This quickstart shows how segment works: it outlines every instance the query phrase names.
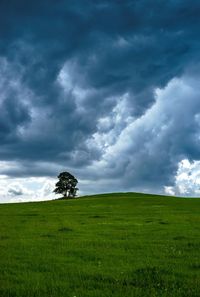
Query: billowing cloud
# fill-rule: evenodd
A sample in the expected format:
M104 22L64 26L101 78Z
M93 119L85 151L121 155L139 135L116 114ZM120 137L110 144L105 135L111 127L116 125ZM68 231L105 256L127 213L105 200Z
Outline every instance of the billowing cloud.
M136 118L127 117L127 122L125 127L120 131L118 128L120 121L112 129L107 132L100 132L93 134L93 146L95 142L98 148L101 147L102 157L99 161L94 161L88 170L95 179L102 178L111 179L110 185L113 189L117 186L118 190L135 189L143 190L152 192L162 192L164 186L174 185L176 175L179 163L183 159L187 157L191 160L198 160L200 156L200 135L199 130L200 102L199 100L200 94L198 86L199 78L192 79L186 75L180 79L174 79L163 89L155 89L155 102L142 117ZM121 119L121 125L123 126L124 118L120 115L124 113L122 107L118 113L118 119ZM108 143L111 139L115 139L114 143ZM113 119L112 113L109 121Z
M37 201L50 200L55 199L60 197L60 195L56 196L53 192L56 179L50 178L39 177L17 178L10 178L7 176L1 176L0 180L1 202L20 202Z
M191 162L187 159L183 159L179 164L174 186L167 187L165 188L165 192L170 195L175 195L188 196L199 197L200 193L200 161L193 161Z
M199 40L200 30L200 3L194 0L192 4L187 1L129 1L64 1L49 5L49 1L14 1L1 1L0 6L0 152L0 174L9 178L53 178L62 170L72 171L80 180L81 193L128 190L162 192L175 186L177 173L181 161L187 158L190 162L199 160L199 93L198 89L200 44ZM10 191L11 195L23 192L21 188L15 186Z

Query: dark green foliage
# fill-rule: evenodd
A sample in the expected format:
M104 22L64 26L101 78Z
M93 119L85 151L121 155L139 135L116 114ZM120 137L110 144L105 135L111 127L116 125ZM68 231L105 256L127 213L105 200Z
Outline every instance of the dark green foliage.
M56 187L54 191L57 194L63 194L66 199L66 197L73 198L77 195L76 194L78 189L76 186L78 182L76 178L71 174L68 172L63 172L58 175L58 177L59 181L56 183Z
M65 227L63 227L57 230L61 232L66 232L73 231L73 229L71 228Z
M7 297L130 297L200 297L200 199L182 199L129 193L131 194L111 194L87 197L76 200L60 200L48 202L0 205L0 297Z

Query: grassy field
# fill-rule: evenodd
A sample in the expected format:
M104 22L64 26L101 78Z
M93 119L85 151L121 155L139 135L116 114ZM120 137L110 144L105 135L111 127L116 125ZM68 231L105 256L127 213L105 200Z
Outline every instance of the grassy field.
M95 196L90 196L73 200L64 200L35 203L9 204L0 205L0 297L112 297L141 296L200 297L200 199L193 199L155 196L129 193L131 194L107 194Z

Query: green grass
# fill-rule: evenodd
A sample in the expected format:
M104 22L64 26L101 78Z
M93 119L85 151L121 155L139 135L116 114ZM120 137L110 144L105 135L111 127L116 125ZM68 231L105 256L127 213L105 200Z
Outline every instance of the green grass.
M72 200L63 200L35 203L9 204L0 205L0 297L94 297L159 296L200 297L200 199L188 199L128 193L123 194L108 194L93 196Z

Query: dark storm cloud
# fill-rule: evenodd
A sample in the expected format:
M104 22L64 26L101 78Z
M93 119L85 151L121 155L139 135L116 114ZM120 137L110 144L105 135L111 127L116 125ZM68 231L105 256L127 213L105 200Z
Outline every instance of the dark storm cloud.
M22 125L25 122L29 120L29 115L27 110L25 106L19 102L18 101L14 101L14 97L16 100L15 94L12 94L12 91L10 95L12 97L7 96L7 99L2 103L0 109L1 107L2 113L1 111L0 128L0 134L3 140L12 136L13 129L14 131L18 125Z
M25 92L21 91L17 79L14 79L14 76L18 75L18 73L9 67L8 62L4 59L0 59L0 112L1 110L0 119L0 136L1 144L7 143L11 143L15 139L19 128L24 125L30 121L30 116L28 107L25 102L26 96ZM23 101L21 96L23 95Z
M195 78L186 76L179 79L174 79L167 85L165 89L157 91L155 97L156 101L154 105L146 112L144 116L139 118L135 121L129 123L119 136L116 142L105 150L101 162L96 162L89 168L88 172L90 179L95 181L101 177L104 181L107 191L132 189L133 190L142 190L154 192L163 192L163 185L168 186L173 185L177 169L177 165L182 159L187 158L192 161L199 160L200 153L199 136L199 119L200 103L199 98L200 94L198 86L199 77ZM99 139L105 139L105 135L99 132ZM102 141L97 141L98 146ZM111 132L115 135L115 129ZM112 137L111 133L108 137Z
M86 1L0 1L0 69L0 86L1 90L0 101L1 114L0 123L0 137L1 141L0 160L17 161L22 165L17 168L2 169L2 173L21 175L53 175L52 168L46 169L39 162L72 168L82 175L82 171L95 160L99 162L104 158L105 146L112 146L130 123L126 120L127 114L133 122L139 119L156 103L155 88L165 88L168 82L175 77L182 77L190 68L191 76L198 75L194 70L194 65L199 61L200 11L199 1L174 1ZM149 188L173 183L178 162L184 157L199 159L199 153L193 131L186 128L187 138L180 137L179 141L173 141L173 134L177 131L174 125L170 133L154 144L154 135L140 127L139 137L130 129L130 140L137 143L137 147L130 146L130 150L117 156L117 160L109 158L105 171L115 180L126 170L126 178L121 180L121 187L131 187L134 179L139 187L145 182ZM127 108L118 121L120 111L114 111L123 99ZM149 154L147 149L152 143L156 154ZM162 123L162 115L157 116L157 122ZM92 170L91 179L99 176ZM106 137L110 139L103 145L98 142L104 142ZM191 127L189 118L186 126ZM95 137L100 138L95 145ZM196 116L194 111L190 117ZM177 111L173 118L175 122Z

